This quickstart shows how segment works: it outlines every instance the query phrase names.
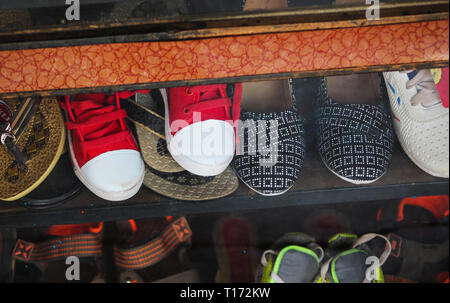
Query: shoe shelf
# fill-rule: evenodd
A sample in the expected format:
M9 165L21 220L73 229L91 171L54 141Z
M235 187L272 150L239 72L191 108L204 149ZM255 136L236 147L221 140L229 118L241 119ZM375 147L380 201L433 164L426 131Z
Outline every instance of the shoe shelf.
M448 179L437 178L427 174L414 165L402 150L400 146L396 146L391 167L383 177L373 183L365 185L355 185L344 181L336 176L325 167L316 152L308 151L304 168L299 179L293 188L283 195L272 197L258 195L241 182L237 191L226 197L209 201L195 202L189 202L170 199L159 195L144 187L131 199L120 202L110 202L97 197L85 188L75 197L54 208L42 209L31 209L24 206L22 202L6 202L0 204L0 226L7 227L28 227L106 221L146 218L173 215L182 215L216 213L223 212L237 212L258 209L266 209L273 212L278 208L293 206L307 206L328 204L345 203L359 201L358 205L364 206L364 202L379 200L397 199L414 196L444 195L449 193L449 184Z
M381 3L380 20L366 20L367 5L339 6L326 5L279 10L173 16L164 16L148 19L132 19L121 22L69 22L64 25L50 25L0 32L0 98L22 97L30 95L56 95L151 88L275 79L296 78L377 71L449 66L449 27L448 0Z
M391 70L400 70L449 66L449 0L430 0L426 1L395 1L381 4L379 20L367 20L365 16L367 6L349 5L336 6L325 5L277 10L167 16L155 18L137 19L68 22L64 24L27 27L16 30L0 30L0 99L40 95L44 96L96 92L104 92L190 85L293 78L300 78ZM314 151L308 151L303 171L295 186L284 195L273 197L260 196L241 183L237 191L231 195L215 200L200 202L188 202L165 198L144 187L130 200L119 202L111 202L100 199L85 188L75 197L56 207L44 209L31 209L18 202L0 202L0 227L28 227L166 216L265 209L270 210L282 207L342 203L359 201L362 208L365 201L392 199L414 196L448 194L448 179L435 178L422 171L412 163L397 145L391 167L381 179L368 185L354 185L341 180L327 169ZM52 0L38 1L17 0L0 3L0 19L4 10L38 7L44 3L56 3ZM93 0L97 4L118 2L111 0Z

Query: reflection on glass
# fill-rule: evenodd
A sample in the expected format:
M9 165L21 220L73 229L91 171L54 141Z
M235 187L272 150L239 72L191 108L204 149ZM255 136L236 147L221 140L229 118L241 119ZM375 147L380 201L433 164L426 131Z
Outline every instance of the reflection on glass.
M210 15L221 13L237 13L243 11L244 6L249 7L249 11L260 11L266 9L279 9L279 5L263 7L254 4L255 0L153 0L70 0L74 2L81 2L80 11L81 17L79 21L68 21L66 17L66 11L68 7L65 0L14 0L14 1L0 1L0 32L11 32L26 29L53 26L68 26L74 24L115 24L125 22L171 18L179 16L198 15ZM287 0L288 8L309 7L328 7L334 5L365 4L365 0ZM425 1L405 0L383 0L382 3L419 2Z

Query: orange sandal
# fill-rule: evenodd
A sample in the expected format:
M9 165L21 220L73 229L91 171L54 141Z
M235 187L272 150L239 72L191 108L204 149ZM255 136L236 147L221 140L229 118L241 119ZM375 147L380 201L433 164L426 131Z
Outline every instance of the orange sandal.
M14 268L14 282L90 282L101 279L101 272L100 268L103 249L103 223L89 224L61 225L51 227L44 232L44 237L41 232L37 241L33 242L25 240L21 237L17 240L12 253ZM79 270L72 270L71 265L77 264L73 260L68 258L72 256L78 257L79 263Z
M174 274L178 274L189 270L188 262L183 259L186 248L190 246L191 240L192 232L185 217L174 218L172 217L157 219L151 219L133 220L118 222L118 227L120 231L122 240L117 243L114 248L114 261L119 273L119 283L131 283L154 282L165 278Z

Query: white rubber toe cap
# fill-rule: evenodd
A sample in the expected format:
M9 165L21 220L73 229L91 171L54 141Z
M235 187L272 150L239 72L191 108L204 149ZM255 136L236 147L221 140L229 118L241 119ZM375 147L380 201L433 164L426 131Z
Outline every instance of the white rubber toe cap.
M228 122L217 120L208 120L192 124L183 128L168 140L168 147L171 154L178 164L191 173L202 176L214 176L223 172L231 162L233 158L235 150L235 134L234 129Z
M88 185L89 189L104 199L116 201L129 198L135 194L139 189L142 183L145 172L144 164L139 152L134 150L118 150L104 153L90 160L80 169L82 177Z

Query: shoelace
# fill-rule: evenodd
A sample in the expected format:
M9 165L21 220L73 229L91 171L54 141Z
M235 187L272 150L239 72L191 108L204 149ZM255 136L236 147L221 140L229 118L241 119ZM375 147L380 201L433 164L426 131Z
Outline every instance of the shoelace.
M429 69L421 70L411 79L407 82L406 86L407 90L415 86L418 92L411 100L411 105L416 106L420 104L426 107L430 107L438 104L442 102L438 91L434 82L433 77ZM401 73L408 73L412 71L405 71Z
M232 120L234 124L235 119L239 119L240 115L240 102L233 102L235 91L231 93L232 97L230 97L227 91L229 87L233 87L230 84L225 91L223 84L219 84L215 85L186 87L186 94L189 96L194 96L194 101L195 103L185 106L184 109L185 114L195 113L218 108L224 108L225 110L226 120ZM218 90L220 98L208 99L202 99L206 93L211 92L211 90ZM235 130L236 150L238 150L239 142L238 130L237 125L232 125ZM192 123L194 117L192 114L187 121L188 123ZM236 100L240 100L241 96L237 96ZM229 109L231 106L231 115ZM240 85L239 83L234 85Z
M66 129L76 131L81 141L81 147L84 160L86 160L88 151L99 146L111 145L119 141L127 140L132 147L136 145L132 137L131 131L126 126L124 119L127 115L126 111L120 108L120 98L129 98L138 92L147 93L150 91L146 90L145 91L125 92L114 92L115 105L106 105L102 108L97 108L94 110L101 110L106 112L81 122L77 122L71 109L69 96L65 96L65 104L62 106L67 110L70 121L66 122ZM105 135L96 139L86 140L85 137L87 134L83 132L83 128L115 121L119 121L121 131L111 134L106 133ZM87 100L83 102L90 102Z
M227 109L233 106L232 101L224 90L222 85L209 85L207 86L198 86L190 87L186 88L186 94L189 96L194 96L194 103L184 107L184 113L188 114L196 112L200 112L213 109L225 107L223 108ZM205 93L211 92L211 90L218 90L220 98L210 99L201 99ZM230 120L231 118L229 110L225 110L227 120ZM187 122L192 122L191 120Z

